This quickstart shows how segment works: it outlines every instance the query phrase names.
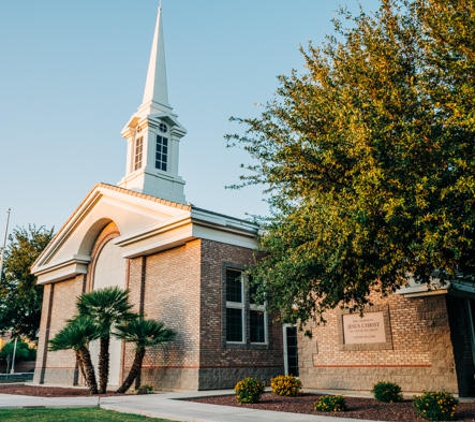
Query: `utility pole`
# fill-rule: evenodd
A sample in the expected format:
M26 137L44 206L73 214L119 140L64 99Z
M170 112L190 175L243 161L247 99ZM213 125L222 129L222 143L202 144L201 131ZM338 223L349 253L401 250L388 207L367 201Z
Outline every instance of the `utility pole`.
M1 246L0 261L0 283L2 278L3 272L4 256L8 234L8 229L11 211L11 208L8 208L4 234L2 248ZM17 343L17 338L15 338L13 357L12 365L10 373L14 374L14 363L16 351Z
M3 273L4 254L5 252L6 245L8 234L8 229L11 211L11 208L8 208L4 234L3 242L0 255L0 281L1 281Z

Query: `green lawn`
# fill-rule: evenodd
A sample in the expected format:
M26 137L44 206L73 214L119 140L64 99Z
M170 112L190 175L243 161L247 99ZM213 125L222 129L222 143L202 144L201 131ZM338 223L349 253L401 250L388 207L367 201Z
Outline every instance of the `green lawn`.
M123 422L172 422L164 419L149 418L142 416L130 414L126 414L97 408L57 408L53 409L0 409L0 422L29 422L33 421L38 422L112 422L118 421Z

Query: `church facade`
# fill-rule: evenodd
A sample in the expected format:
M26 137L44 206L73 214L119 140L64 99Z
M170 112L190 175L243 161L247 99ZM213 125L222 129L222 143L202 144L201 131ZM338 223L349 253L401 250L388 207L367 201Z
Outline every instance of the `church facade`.
M445 285L421 286L413 283L383 299L376 295L362 317L337 309L326 313L327 325L310 324L300 333L294 326L277 323L261 304L252 302L244 270L253 264L259 227L255 224L188 204L184 194L185 183L178 173L179 145L187 130L181 125L168 100L161 14L160 9L157 18L143 100L121 132L127 142L126 172L118 186L101 183L94 186L36 261L32 269L44 291L43 308L34 381L39 384L80 385L84 383L76 366L72 351L49 352L47 344L75 313L76 298L82 293L109 286L128 288L136 313L162 321L177 332L176 340L147 352L140 381L163 390L178 389L197 390L231 388L242 378L252 376L265 380L284 373L299 375L305 389L329 390L370 390L376 382L383 380L398 383L406 393L427 390L444 390L462 395L474 395L475 351L475 291L472 285L456 282ZM133 349L118 340L111 342L110 387L118 386L127 374L132 362Z
M258 226L247 221L223 215L187 204L184 193L184 182L178 173L179 141L186 133L168 101L161 15L159 8L142 104L124 127L122 134L127 141L127 155L125 176L117 186L100 183L95 185L34 264L32 271L44 287L44 300L34 381L41 384L82 385L82 381L71 351L48 352L47 343L75 313L76 298L82 293L114 285L129 290L135 310L146 317L162 321L177 332L177 338L168 344L151 350L147 353L141 376L141 384L150 384L159 389L199 389L232 388L238 380L248 376L266 379L284 372L282 326L273 322L264 307L251 301L244 269L253 264ZM110 374L109 387L118 386L127 374L132 362L133 349L117 340L111 342Z

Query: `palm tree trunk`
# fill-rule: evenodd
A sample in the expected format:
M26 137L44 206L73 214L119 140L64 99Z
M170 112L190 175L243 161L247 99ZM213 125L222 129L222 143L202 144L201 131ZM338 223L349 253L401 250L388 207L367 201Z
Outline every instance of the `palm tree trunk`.
M108 381L109 371L109 352L110 336L105 336L100 338L100 350L98 367L99 373L99 393L102 394L106 393Z
M89 351L86 346L78 350L81 355L81 360L83 364L86 383L88 386L91 394L98 394L98 391L96 379Z
M81 354L82 353L78 350L75 350L75 353L77 365L82 375L84 380L86 380L86 376L85 367Z
M142 367L143 360L146 352L146 348L137 348L135 354L134 361L127 377L122 384L116 391L116 393L125 393L129 389L133 382L140 372Z

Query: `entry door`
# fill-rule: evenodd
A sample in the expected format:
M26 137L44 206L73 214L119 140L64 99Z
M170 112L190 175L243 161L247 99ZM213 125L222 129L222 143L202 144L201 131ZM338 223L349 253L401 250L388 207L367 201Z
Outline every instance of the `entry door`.
M297 376L299 375L298 358L297 327L296 326L290 325L284 325L283 329L284 331L284 366L286 375L292 375Z

